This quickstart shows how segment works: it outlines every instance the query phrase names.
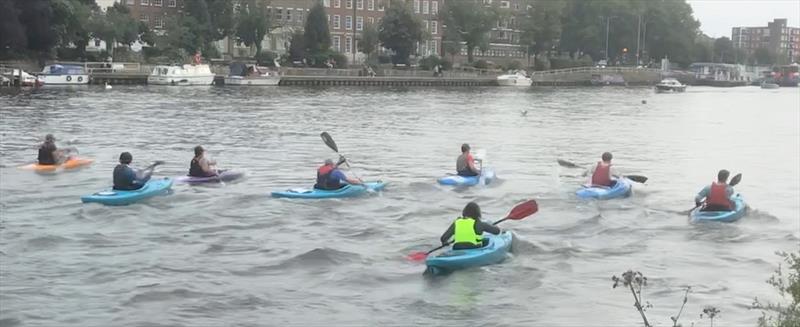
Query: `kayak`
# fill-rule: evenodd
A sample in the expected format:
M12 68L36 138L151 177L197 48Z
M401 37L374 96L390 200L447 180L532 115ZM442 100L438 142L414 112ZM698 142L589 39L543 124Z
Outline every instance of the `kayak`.
M80 168L89 165L94 162L94 159L86 158L72 157L65 161L64 163L56 165L43 165L36 163L26 165L19 167L20 169L33 170L37 172L55 172L57 169L62 168L66 170Z
M734 199L735 205L735 210L731 211L701 211L701 208L694 209L690 214L691 220L694 222L707 221L730 222L736 221L743 217L746 213L746 205L743 198L737 194Z
M429 256L426 260L426 273L437 274L443 274L457 270L499 263L506 259L507 254L510 250L513 239L513 234L509 231L505 231L498 235L485 233L481 236L489 241L487 246L477 249L449 250L437 256Z
M187 183L191 184L210 183L227 182L235 180L240 178L244 176L243 172L234 171L230 170L225 170L217 176L205 177L183 176L179 176L174 178L175 183Z
M439 178L437 182L442 185L455 186L472 186L480 184L483 178L483 184L488 184L492 182L496 177L495 173L493 169L487 167L481 171L481 175L477 176L468 176L468 177L456 175L451 175Z
M166 194L172 186L173 182L172 178L162 178L164 179L149 180L141 189L129 191L123 190L111 190L99 192L89 195L82 196L80 200L84 203L100 203L106 205L128 205L144 199L159 195Z
M608 187L595 185L589 186L584 185L583 188L576 191L576 195L580 198L585 199L598 199L602 200L609 199L627 197L631 195L632 191L631 192L632 186L631 181L625 178L620 179L616 179L616 184L612 187Z
M301 188L293 188L282 191L274 191L271 193L271 197L282 198L321 199L328 198L338 198L358 196L368 192L369 191L380 191L385 187L386 183L381 181L375 182L366 182L364 186L360 185L352 185L348 184L341 188L334 190L324 190L313 188L309 189Z

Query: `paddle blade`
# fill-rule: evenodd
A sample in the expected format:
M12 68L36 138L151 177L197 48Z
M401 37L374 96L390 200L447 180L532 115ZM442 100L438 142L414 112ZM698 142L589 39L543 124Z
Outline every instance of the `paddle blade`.
M638 183L645 183L648 179L647 177L638 175L625 175L625 179L626 178Z
M732 178L730 183L729 184L730 186L734 186L738 184L741 180L742 179L742 175L743 174L739 173Z
M329 133L323 131L320 135L326 145L333 150L333 151L339 153L338 148L335 142L332 138Z
M538 205L535 200L529 200L515 206L507 216L508 219L516 220L520 220L525 218L537 212L538 210Z
M426 260L428 253L419 251L421 252L418 252L412 253L407 256L407 258L409 261L413 261L418 262Z
M579 168L581 167L576 164L565 160L559 159L557 159L558 164L561 166L569 168Z

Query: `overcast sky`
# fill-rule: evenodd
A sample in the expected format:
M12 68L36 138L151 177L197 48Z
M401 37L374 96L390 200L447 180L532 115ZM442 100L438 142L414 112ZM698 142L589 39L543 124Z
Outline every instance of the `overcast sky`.
M700 21L701 25L700 29L709 36L716 37L726 36L731 38L731 28L735 26L765 26L775 18L787 18L789 27L800 27L800 0L687 0L694 10L694 17Z

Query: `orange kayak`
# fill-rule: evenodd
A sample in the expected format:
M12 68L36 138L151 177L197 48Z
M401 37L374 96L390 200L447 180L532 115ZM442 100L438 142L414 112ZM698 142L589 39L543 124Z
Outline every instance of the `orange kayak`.
M68 170L70 169L74 169L86 166L94 162L94 159L73 157L69 159L63 163L59 165L41 165L37 163L30 164L19 167L22 169L31 170L38 172L53 172L60 168Z

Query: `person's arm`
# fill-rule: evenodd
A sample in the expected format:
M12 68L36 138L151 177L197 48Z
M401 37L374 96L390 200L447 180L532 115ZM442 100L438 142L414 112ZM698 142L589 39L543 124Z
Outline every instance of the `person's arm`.
M596 167L596 165L591 165L585 170L584 171L583 176L590 176L590 177L594 174Z
M478 227L476 231L478 235L483 234L481 233L485 232L496 235L500 234L501 232L500 228L492 224L490 224L482 221L475 225Z
M215 175L217 174L216 170L212 169L211 170L211 165L215 164L214 163L204 157L204 158L200 159L198 163L200 167L206 175Z
M695 198L695 204L699 206L702 202L703 199L707 197L710 191L710 186L706 186L699 192Z
M449 241L452 236L453 238L454 232L454 223L451 223L451 224L445 232L441 235L440 240L442 244L447 244Z
M618 172L620 171L613 165L609 168L609 172L610 176L620 178L624 176Z
M480 174L480 170L475 166L475 161L474 157L470 154L470 156L469 154L466 161L467 161L468 168L473 172L477 174Z
M343 180L350 184L356 185L363 184L361 180L356 178L348 177L341 171L337 169L333 172L332 173L333 177L340 179L338 180Z

